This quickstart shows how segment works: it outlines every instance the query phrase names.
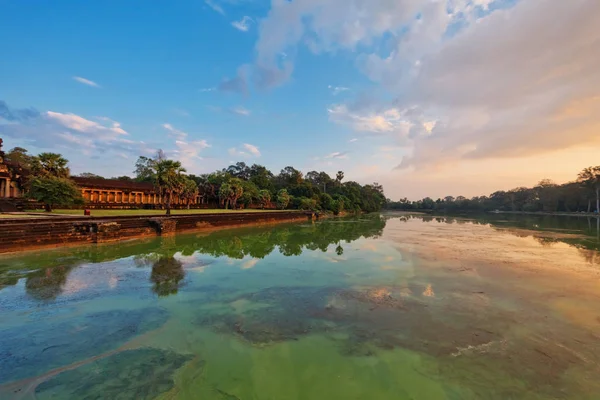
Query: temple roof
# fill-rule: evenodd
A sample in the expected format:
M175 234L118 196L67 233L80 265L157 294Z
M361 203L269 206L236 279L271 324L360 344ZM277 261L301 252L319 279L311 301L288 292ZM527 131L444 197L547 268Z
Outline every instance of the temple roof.
M137 182L122 180L93 178L71 177L72 180L80 187L87 188L108 190L133 191L152 192L154 191L154 187L152 183Z

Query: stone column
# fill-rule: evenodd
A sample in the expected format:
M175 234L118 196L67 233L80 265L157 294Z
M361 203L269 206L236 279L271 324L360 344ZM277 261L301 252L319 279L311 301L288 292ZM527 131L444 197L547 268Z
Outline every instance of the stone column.
M4 187L5 181L6 180L2 179L0 181L0 198L3 198L4 196Z
M10 178L7 178L5 181L5 197L7 198L11 197L10 190L10 185L11 181Z

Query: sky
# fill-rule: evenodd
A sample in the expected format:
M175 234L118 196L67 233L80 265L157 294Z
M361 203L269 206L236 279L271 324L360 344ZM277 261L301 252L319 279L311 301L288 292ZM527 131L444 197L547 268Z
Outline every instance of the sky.
M289 164L303 171L345 172L346 180L381 183L390 199L431 197L488 195L496 190L532 185L546 177L560 183L573 180L581 169L600 162L600 0L181 0L177 2L133 0L27 2L19 0L0 0L0 133L6 150L19 145L36 154L43 151L61 152L70 162L72 173L91 172L108 177L132 174L136 159L163 149L169 157L180 160L190 173L199 174L218 170L238 161L263 164L276 173Z

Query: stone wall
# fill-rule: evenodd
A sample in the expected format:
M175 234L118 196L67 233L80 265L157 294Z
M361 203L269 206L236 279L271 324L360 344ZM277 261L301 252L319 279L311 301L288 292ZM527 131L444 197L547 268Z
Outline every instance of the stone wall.
M0 219L0 253L46 246L58 246L71 243L75 244L96 243L115 241L135 237L173 234L177 232L212 229L250 224L257 224L304 220L312 216L303 212L293 211L281 212L223 213L173 216L169 217L146 216L98 217L55 217L24 219Z

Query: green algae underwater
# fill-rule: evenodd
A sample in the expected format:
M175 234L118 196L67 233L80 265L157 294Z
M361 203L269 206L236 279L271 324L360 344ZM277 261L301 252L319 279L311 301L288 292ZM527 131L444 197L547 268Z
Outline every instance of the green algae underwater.
M597 219L557 217L487 216L480 218L456 218L398 214L385 214L303 223L234 229L205 234L189 234L101 245L0 255L0 399L11 399L445 399L600 399L600 232Z

